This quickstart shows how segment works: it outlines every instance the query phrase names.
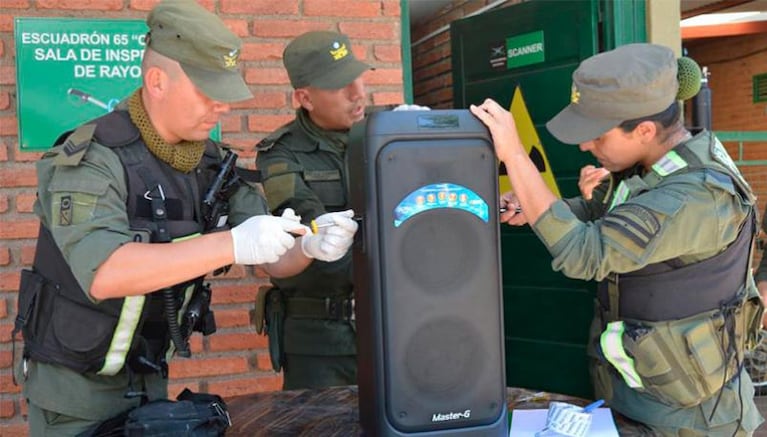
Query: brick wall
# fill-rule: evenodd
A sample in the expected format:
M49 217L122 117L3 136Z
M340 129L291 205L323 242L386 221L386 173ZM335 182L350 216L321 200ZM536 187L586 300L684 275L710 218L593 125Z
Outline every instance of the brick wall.
M200 0L205 7L217 13L244 42L242 54L243 73L255 96L252 100L236 105L231 113L222 120L223 139L240 150L241 161L252 168L255 156L251 147L272 130L292 118L292 98L287 76L281 64L281 53L286 43L295 36L309 30L334 30L344 32L352 38L354 54L377 68L365 74L370 104L381 105L403 103L400 46L400 0ZM33 258L38 222L32 211L36 185L34 165L41 153L19 152L17 131L13 20L17 16L77 17L143 19L158 0L3 0L0 4L0 378L0 434L5 436L24 435L26 407L20 394L20 388L11 382L11 345L10 336L16 305L20 269L30 266ZM248 311L252 308L257 288L268 284L268 278L258 268L235 266L225 277L213 280L218 333L205 338L195 335L192 342L193 358L187 359L175 358L170 367L171 397L185 387L229 396L280 389L282 377L271 370L264 337L257 335L250 324ZM21 345L17 338L17 356Z
M707 66L710 72L709 85L711 89L712 119L712 128L716 131L767 131L767 102L753 103L753 76L767 73L767 33L742 36L694 40L685 42L684 47L688 48L688 55L697 61L702 67ZM767 166L741 166L742 171L759 197L760 211L764 211L767 206ZM767 160L767 143L744 143L744 160ZM737 159L738 153L736 144L725 143L733 158Z
M413 87L414 103L435 108L453 108L453 81L451 69L451 50L450 33L448 25L453 21L466 17L489 5L497 4L497 7L504 7L519 3L526 0L511 0L501 3L497 0L456 0L451 3L423 22L413 24L411 31L411 45L413 77Z

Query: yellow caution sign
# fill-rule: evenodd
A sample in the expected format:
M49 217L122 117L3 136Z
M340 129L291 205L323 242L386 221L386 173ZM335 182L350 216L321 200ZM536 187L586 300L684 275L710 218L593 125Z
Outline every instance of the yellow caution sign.
M521 89L517 85L512 99L510 110L514 118L517 129L520 139L526 150L530 158L535 164L549 188L557 197L561 197L555 178L544 149L541 143L535 127L531 118L522 94ZM500 193L504 193L512 189L505 167L501 164L499 180Z

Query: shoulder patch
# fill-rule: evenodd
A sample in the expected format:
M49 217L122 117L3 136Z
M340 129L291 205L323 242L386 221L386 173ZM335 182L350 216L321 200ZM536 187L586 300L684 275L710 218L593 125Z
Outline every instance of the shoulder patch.
M95 124L88 124L80 127L67 137L61 149L61 153L56 157L55 165L72 166L78 165L90 145L96 126Z
M735 194L735 185L732 179L729 175L716 171L709 169L704 170L705 183L710 186L717 187L715 188L721 189L731 194Z

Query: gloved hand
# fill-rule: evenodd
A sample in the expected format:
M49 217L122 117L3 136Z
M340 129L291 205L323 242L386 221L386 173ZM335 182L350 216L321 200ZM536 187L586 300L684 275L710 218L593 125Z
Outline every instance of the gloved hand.
M304 254L308 257L328 262L337 260L343 257L353 242L353 237L359 225L351 218L355 215L353 209L340 212L328 213L321 215L314 220L317 226L317 233L304 235L301 242L301 246Z
M295 222L300 222L300 216L296 215L295 211L291 208L286 208L281 215L281 217Z
M401 104L391 110L396 111L400 111L421 110L431 110L431 108L426 106L422 106L413 104Z
M234 260L236 264L260 264L276 262L283 254L295 244L295 234L308 233L308 228L300 223L289 218L266 215L258 215L250 218L231 229L234 251Z

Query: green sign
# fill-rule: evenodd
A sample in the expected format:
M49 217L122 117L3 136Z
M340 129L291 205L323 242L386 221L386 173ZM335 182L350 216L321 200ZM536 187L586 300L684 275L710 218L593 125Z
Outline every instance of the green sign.
M15 29L19 142L21 151L47 150L61 134L89 120L105 114L141 84L141 62L147 28L143 21L135 20L52 19L47 18L15 18Z
M543 30L506 38L507 60L507 69L510 69L543 62L545 61L545 54L544 37Z
M15 30L19 142L21 151L37 151L49 149L61 134L112 110L114 106L141 85L141 61L144 49L144 39L148 28L143 20L58 19L35 18L15 18ZM220 123L211 133L211 139L220 140Z

